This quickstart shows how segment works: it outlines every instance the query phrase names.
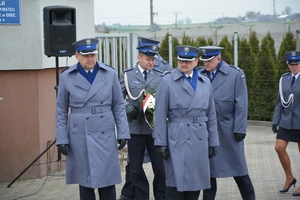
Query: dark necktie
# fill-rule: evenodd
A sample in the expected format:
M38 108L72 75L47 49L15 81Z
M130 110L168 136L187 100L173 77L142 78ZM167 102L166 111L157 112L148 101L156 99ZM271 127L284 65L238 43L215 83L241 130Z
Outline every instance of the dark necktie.
M192 77L190 76L188 76L189 81L192 82Z
M89 70L88 73L91 77L92 73L91 70L90 72Z
M211 81L214 77L214 72L211 72Z
M143 71L145 82L147 79L147 71Z
M295 76L293 76L292 79L291 85L292 87L295 81Z

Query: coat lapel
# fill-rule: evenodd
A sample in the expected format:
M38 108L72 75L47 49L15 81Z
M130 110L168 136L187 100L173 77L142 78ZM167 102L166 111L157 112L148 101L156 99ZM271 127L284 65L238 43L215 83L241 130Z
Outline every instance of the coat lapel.
M191 85L183 78L183 82L182 86L191 97L193 97L195 93L195 92Z
M145 80L142 73L141 73L139 68L138 67L138 63L137 63L134 69L135 77L137 79L141 82L145 84Z
M74 81L74 84L78 87L83 89L87 91L90 89L91 85L86 79L86 78L79 73L76 73Z
M200 82L203 81L201 77L200 78L200 74L198 71L198 77L196 91L195 91L191 102L189 106L188 111L189 111L199 102L203 95L203 90L200 86ZM192 90L194 91L193 88Z
M184 79L183 75L179 70L177 67L176 70L173 70L173 77L174 81L182 81L182 86L185 91L189 94L189 96L193 97L195 92L191 85Z
M293 89L293 90L300 85L300 81L298 79L300 78L298 77L295 81L293 85L292 87L291 85L291 89ZM291 84L292 78L289 78L291 79L290 82Z
M99 66L98 73L97 73L92 85L91 85L87 95L85 101L86 102L96 93L105 85L107 81L106 76L107 72L105 68L99 64Z
M222 65L219 70L214 79L212 83L212 90L214 91L224 83L226 79L222 78L219 77L221 77L228 74L229 72L229 68L223 65ZM201 74L209 78L207 75L207 72L205 71L205 67L201 67L203 68L199 69L200 74Z
M212 89L213 91L217 90L217 88L221 86L226 80L226 78L222 78L222 77L227 75L229 72L229 68L226 66L222 65L219 69L219 70L214 79L212 83Z
M147 75L147 80L145 82L145 87L155 79L155 77L152 70L149 70L148 74Z

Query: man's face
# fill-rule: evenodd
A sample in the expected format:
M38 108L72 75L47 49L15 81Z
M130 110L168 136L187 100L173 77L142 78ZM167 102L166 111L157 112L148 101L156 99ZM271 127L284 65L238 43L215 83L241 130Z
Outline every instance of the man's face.
M300 63L296 64L288 64L288 66L291 72L296 75L299 71L300 73Z
M149 70L153 69L155 60L155 58L144 55L146 54L139 53L138 56L138 61L141 68L145 70Z
M213 72L217 67L221 60L220 56L216 56L216 57L208 61L203 61L203 64L206 70L206 71Z
M178 68L181 72L186 74L189 75L191 74L195 66L197 66L198 62L198 58L197 58L193 61L189 61L177 60L178 62Z
M78 60L81 66L86 70L92 70L96 64L97 56L97 54L93 54L83 55L77 52L75 55L77 60Z

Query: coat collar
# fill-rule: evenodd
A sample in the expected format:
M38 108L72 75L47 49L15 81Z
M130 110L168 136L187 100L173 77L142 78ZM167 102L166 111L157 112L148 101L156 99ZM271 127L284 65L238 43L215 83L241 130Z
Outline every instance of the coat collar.
M138 66L139 63L137 63L133 70L136 75L135 77L141 82L145 84L145 86L146 86L156 78L154 74L153 70L150 70L148 71L147 80L145 81L144 77L140 70Z
M294 91L295 89L295 88L299 87L300 83L300 76L298 76L298 77L294 83L292 87L291 85L292 77L293 76L292 73L287 74L289 75L284 76L284 79L287 81L284 81L284 83L291 93L293 88Z
M97 62L99 69L97 70L101 72L97 73L95 78L93 84L90 84L80 73L76 73L74 82L76 86L88 91L88 95L86 96L85 103L106 84L107 80L107 72L110 67L100 62ZM71 73L75 71L79 71L77 69L77 64L74 65L69 68L68 73Z
M219 86L223 84L226 80L225 78L219 78L225 76L229 74L229 69L230 71L229 67L231 67L224 61L222 61L222 64L218 70L217 74L212 83L212 88L214 92ZM200 69L199 67L199 71L202 75L207 76L207 70L206 72L205 67L201 67Z
M184 76L180 71L178 68L175 68L171 73L172 76L174 81L176 82L181 80L182 82L182 87L187 93L190 96L191 100L190 104L189 105L188 111L192 109L198 102L199 100L203 95L202 89L201 89L200 85L197 85L196 90L195 92L194 90L191 86L185 79L183 76ZM200 82L204 82L203 76L198 71L195 73L198 73L198 79Z

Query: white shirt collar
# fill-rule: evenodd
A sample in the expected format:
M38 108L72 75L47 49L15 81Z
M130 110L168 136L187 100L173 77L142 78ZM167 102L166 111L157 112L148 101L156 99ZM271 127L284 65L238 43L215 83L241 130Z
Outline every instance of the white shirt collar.
M189 75L185 74L186 77L191 76L189 77L193 77L193 70L192 73Z
M296 75L292 74L292 77L295 76L295 79L299 79L298 78L300 74L300 73L299 71Z
M141 67L138 63L138 67L141 73L143 74L144 71L147 71L148 74L149 70L145 70L142 68Z
M85 70L87 74L90 70L91 73L93 73L93 69L89 70Z

